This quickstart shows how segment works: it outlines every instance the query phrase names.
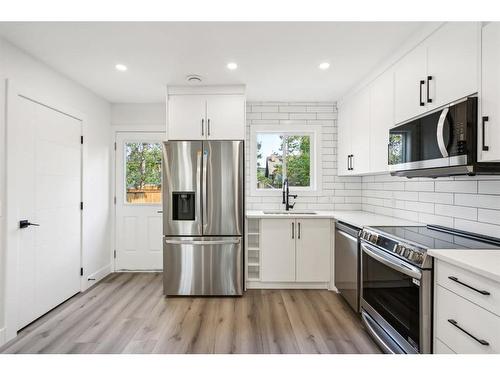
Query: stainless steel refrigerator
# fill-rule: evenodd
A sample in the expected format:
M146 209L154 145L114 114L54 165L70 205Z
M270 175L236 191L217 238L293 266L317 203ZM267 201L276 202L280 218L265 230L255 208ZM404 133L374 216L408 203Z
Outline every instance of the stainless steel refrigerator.
M168 141L163 144L163 235L164 295L241 295L243 291L244 179L244 150L243 141Z

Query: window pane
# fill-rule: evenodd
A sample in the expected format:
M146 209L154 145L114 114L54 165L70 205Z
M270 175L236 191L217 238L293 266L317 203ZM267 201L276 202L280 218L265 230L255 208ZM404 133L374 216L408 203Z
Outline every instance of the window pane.
M278 134L268 133L257 133L257 189L271 189L276 188L281 189L283 177L283 137Z
M162 152L160 143L125 143L126 170L126 202L134 204L155 203L161 203L161 166Z
M310 165L310 136L287 136L285 139L286 155L285 160L286 176L289 182L289 186L305 187L309 187L311 178L310 174L311 170Z

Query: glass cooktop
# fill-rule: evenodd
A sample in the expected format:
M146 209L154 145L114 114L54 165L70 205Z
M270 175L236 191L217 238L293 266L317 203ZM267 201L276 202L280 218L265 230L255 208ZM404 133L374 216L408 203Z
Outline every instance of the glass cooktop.
M397 238L401 240L409 242L424 248L439 249L496 249L500 250L500 239L476 234L468 232L459 231L444 227L428 225L430 226L379 226L370 228L382 234L386 233L387 237Z

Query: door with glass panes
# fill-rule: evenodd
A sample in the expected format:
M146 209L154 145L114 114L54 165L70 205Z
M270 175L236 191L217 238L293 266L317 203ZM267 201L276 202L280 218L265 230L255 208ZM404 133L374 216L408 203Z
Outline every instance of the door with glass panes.
M116 136L116 187L115 191L116 199L116 213L115 270L162 270L162 177L161 170L163 133L155 132L118 132Z

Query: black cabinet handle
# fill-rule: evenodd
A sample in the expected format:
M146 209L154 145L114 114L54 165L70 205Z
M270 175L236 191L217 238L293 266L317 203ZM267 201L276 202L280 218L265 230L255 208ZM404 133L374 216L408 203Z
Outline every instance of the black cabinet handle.
M294 222L292 222L292 227L291 238L294 239L294 230L295 232L294 226Z
M301 237L301 225L299 221L298 226L298 239L302 238Z
M354 170L354 166L353 159L354 161L354 156L355 155L351 154L351 170Z
M484 346L489 346L489 343L485 340L476 338L476 337L464 329L465 328L460 327L456 321L452 319L448 319L448 322L454 326L458 329L466 334L470 337Z
M425 104L422 99L422 87L425 83L425 81L424 80L420 80L419 93L419 102L420 106L424 106Z
M484 290L480 290L469 285L460 281L457 277L453 276L449 276L448 278L453 281L468 288L477 292L483 295L490 295L490 293L489 292Z
M41 226L38 224L29 222L28 220L21 220L19 223L19 227L22 229L27 228L29 226Z
M208 119L207 122L207 133L209 137L210 135L210 119Z
M204 136L204 120L202 117L201 124L201 135Z
M487 151L489 150L489 146L486 146L485 143L485 122L489 121L489 117L487 116L483 116L482 119L482 149L483 151Z
M432 103L432 99L430 97L430 83L428 83L432 80L432 76L427 76L427 103Z

